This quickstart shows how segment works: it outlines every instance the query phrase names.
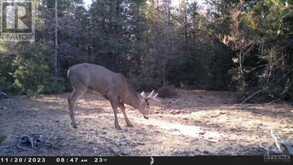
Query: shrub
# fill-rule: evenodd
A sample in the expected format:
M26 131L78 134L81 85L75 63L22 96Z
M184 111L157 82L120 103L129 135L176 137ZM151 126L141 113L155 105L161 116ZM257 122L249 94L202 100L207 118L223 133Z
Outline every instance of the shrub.
M170 85L168 86L164 86L160 88L159 87L158 93L159 95L157 96L164 98L170 98L177 97L178 95L178 94L175 87Z
M19 47L19 54L12 64L15 68L13 75L14 80L13 87L17 93L30 95L54 93L59 92L64 90L64 82L55 81L53 74L53 69L50 61L52 52L47 45L40 43L36 43L34 44L22 45L22 47Z

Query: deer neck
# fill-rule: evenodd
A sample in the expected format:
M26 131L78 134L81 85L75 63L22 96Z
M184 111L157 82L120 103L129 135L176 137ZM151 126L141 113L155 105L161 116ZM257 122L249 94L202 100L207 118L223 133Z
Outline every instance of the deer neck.
M124 102L128 105L129 105L137 109L139 108L140 103L140 99L138 94L134 91L129 91L128 89L128 91L125 98Z

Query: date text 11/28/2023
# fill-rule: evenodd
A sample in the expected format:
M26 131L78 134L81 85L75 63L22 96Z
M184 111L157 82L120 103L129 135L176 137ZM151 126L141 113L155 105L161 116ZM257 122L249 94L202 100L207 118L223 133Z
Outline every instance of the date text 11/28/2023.
M20 163L36 163L40 164L53 163L63 164L64 163L104 163L108 162L108 158L96 157L0 157L0 164Z

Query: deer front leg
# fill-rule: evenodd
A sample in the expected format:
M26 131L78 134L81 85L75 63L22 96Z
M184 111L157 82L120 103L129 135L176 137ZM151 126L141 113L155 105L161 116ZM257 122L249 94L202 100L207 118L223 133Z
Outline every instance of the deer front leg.
M117 115L118 111L117 106L118 108L117 104L118 105L116 101L111 101L111 105L114 113L114 120L115 118L114 124L116 129L121 130L121 128L119 124Z
M127 116L126 112L125 111L125 107L123 103L120 103L119 106L124 116L124 118L128 127L133 127L133 126Z

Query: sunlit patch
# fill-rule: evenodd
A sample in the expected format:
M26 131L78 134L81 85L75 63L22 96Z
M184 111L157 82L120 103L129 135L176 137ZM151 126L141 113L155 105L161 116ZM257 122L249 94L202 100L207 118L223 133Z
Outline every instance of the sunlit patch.
M186 125L174 122L164 121L165 120L150 119L146 121L147 120L142 120L139 118L133 118L133 117L130 119L135 119L134 121L137 123L147 125L151 125L156 127L160 129L166 133L179 136L185 136L191 138L198 138L205 139L209 141L218 142L224 139L224 138L233 139L239 139L238 135L234 134L228 134L216 131L205 129L203 127L199 126ZM252 140L255 137L251 137Z

